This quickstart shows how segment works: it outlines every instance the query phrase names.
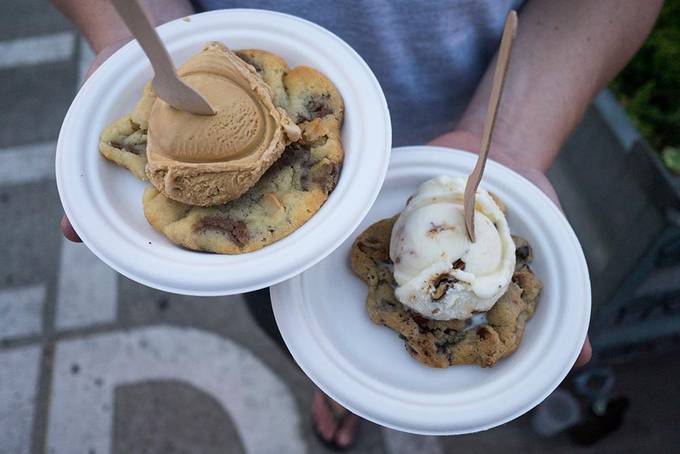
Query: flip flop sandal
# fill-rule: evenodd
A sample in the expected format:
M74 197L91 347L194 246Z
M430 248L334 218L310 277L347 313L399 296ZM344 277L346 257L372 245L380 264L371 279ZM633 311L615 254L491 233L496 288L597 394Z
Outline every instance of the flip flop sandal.
M353 417L359 418L347 409L339 410L335 409L331 403L330 398L324 395L323 397L323 401L326 407L332 415L336 423L336 428L331 439L330 440L326 440L319 431L316 422L312 422L313 430L318 440L326 447L334 451L346 451L352 448L356 443L358 431L358 426L356 427L354 439L347 446L341 446L336 443L335 438L339 429L343 427L348 420Z

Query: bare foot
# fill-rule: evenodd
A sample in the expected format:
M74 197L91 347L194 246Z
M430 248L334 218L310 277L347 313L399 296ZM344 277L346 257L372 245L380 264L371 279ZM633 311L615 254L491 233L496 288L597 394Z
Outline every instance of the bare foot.
M321 439L327 443L341 449L346 449L353 445L356 440L356 434L359 418L318 390L317 389L314 396L311 410L313 419L314 429Z
M69 240L73 242L80 242L82 241L79 237L75 230L70 223L67 217L64 215L61 220L60 224L63 235Z

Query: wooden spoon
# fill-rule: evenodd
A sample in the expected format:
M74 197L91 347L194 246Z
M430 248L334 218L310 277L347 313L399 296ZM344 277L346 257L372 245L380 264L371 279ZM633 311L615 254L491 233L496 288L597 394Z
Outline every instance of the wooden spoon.
M143 9L137 0L110 0L114 7L130 31L137 40L151 62L154 72L154 77L152 81L153 89L157 96L174 108L196 114L207 115L214 115L215 112L204 98L192 88L182 81L177 75L173 64L167 51L155 29L151 24Z
M464 193L464 216L467 233L471 241L475 242L474 227L474 212L476 191L481 180L487 158L504 83L509 61L512 46L516 33L518 20L516 11L512 10L507 15L500 45L488 107L484 125L480 150L476 164L474 169L468 178Z

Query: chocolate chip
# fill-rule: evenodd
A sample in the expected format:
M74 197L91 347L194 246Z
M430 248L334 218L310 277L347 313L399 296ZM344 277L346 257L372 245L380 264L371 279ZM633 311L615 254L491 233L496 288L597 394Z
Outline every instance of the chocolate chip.
M320 185L325 191L328 195L336 187L339 175L339 168L337 164L327 162L322 164L318 170L317 176L314 178L314 182Z
M433 289L432 298L434 301L438 301L443 298L448 290L457 280L450 275L445 273L440 275L434 280L433 285L434 291Z
M489 339L492 335L488 328L484 327L480 327L476 332L477 335L480 339L485 340Z
M140 155L145 152L146 148L146 144L125 144L120 142L114 141L110 141L110 145L121 150L129 152L138 155Z
M303 168L300 177L300 184L303 191L309 191L309 169L307 168Z
M306 105L306 109L308 113L303 115L302 119L309 121L316 118L320 118L333 113L332 107L330 103L330 95L328 92L323 94L310 97Z
M417 325L421 334L423 334L431 331L428 319L418 314L413 313L412 318L413 320Z
M464 261L460 259L459 259L452 264L452 268L455 269L464 270L466 265Z
M233 242L240 246L244 246L249 239L249 232L247 226L243 221L226 218L216 215L211 216L207 216L199 220L194 226L194 232L201 233L211 230L220 232L229 236Z
M450 231L456 230L456 226L454 225L448 224L446 223L436 224L432 222L430 228L427 233L427 236L432 238L438 234L439 233L448 230L452 230Z
M254 68L258 73L262 73L263 72L263 68L258 64L253 61L249 56L243 53L237 53L238 57L250 65L254 67Z
M271 173L275 173L286 167L293 167L299 165L301 169L300 179L300 183L304 190L308 191L309 176L309 172L311 168L315 163L309 148L304 146L299 143L292 143L286 147L282 155L269 169L265 175Z
M517 259L522 260L527 260L529 257L531 252L529 246L525 245L517 248L515 252L516 256Z
M444 341L437 342L437 352L440 354L446 354L450 348L454 346L463 340L464 334L459 332L448 329L444 332L448 335Z
M376 246L370 245L360 240L357 244L358 249L365 254L369 255L377 251Z
M395 305L396 304L392 301L388 299L384 298L383 297L380 301L381 305L386 306L394 307Z
M339 168L335 163L326 162L314 167L319 161L314 159L308 146L298 143L292 143L286 147L282 155L270 168L267 173L280 171L282 168L291 167L298 167L299 183L302 190L307 191L310 189L310 181L322 187L328 194L334 189L337 183L339 175Z

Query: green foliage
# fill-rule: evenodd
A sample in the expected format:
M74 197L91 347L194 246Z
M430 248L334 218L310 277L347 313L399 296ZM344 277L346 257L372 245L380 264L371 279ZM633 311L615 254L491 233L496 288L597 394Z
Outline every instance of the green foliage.
M611 88L620 100L638 128L651 145L660 150L666 147L675 147L671 161L663 160L668 163L672 161L678 170L678 147L680 147L680 0L667 0L653 31L638 53L612 84Z
M665 164L670 170L679 175L680 175L680 148L666 147L662 153L662 159Z

